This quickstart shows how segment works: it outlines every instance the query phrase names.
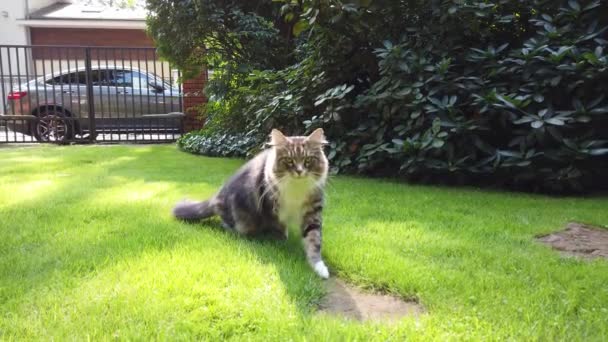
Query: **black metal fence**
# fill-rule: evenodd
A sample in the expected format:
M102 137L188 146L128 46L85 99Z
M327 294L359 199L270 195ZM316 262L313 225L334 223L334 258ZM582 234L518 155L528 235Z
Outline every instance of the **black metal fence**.
M126 141L143 142L156 142L173 141L183 133L183 94L181 86L178 82L179 72L168 63L159 59L154 48L51 46L0 45L0 143L37 142L122 142Z

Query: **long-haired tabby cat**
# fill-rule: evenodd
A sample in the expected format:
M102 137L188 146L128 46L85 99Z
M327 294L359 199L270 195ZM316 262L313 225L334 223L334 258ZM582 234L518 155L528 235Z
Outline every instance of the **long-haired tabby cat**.
M327 143L322 129L318 129L308 136L286 136L275 128L270 135L270 147L245 164L231 179L227 181L215 196L203 202L181 202L173 210L175 217L185 220L196 220L203 219L216 215L220 216L225 228L233 230L244 235L253 235L261 233L277 234L282 238L287 238L289 227L297 227L301 233L308 262L320 277L329 278L329 272L321 256L322 230L322 212L324 201L324 187L328 172L328 161L323 151L323 146Z

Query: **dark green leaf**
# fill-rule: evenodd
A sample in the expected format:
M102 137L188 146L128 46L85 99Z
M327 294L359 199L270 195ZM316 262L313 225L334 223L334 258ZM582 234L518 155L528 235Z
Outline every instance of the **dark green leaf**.
M440 147L444 146L445 142L442 140L437 139L433 141L432 146L435 148L442 148Z
M508 107L513 109L517 109L517 106L512 102L513 100L504 96L496 94L496 98L499 100L503 103Z
M568 3L571 8L576 11L580 11L580 7L579 3L575 0L569 0Z
M557 118L548 118L550 119L546 119L545 122L553 125L562 126L564 125L564 121L561 120Z
M595 108L590 111L591 114L603 114L608 113L608 106L604 107L601 107Z
M404 143L405 142L401 139L393 139L392 141L395 145L402 146Z
M591 121L591 117L587 116L581 116L576 118L576 121L583 123L587 123Z
M596 156L604 155L608 155L608 148L601 148L597 149L593 149L589 151L589 154Z
M536 129L541 128L544 124L544 122L542 121L534 121L531 123L531 127L535 128Z
M293 27L293 32L294 36L299 36L302 32L303 31L307 29L309 25L307 21L301 20L302 21L298 21Z
M519 124L528 123L536 120L535 119L535 118L530 116L526 116L514 121L513 123L515 124Z

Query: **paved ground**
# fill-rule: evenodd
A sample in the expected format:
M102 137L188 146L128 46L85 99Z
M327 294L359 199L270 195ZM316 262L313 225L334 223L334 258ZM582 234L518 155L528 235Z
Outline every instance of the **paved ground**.
M102 142L145 142L168 141L173 141L180 137L180 134L100 134L95 141ZM34 143L37 141L32 136L26 135L8 130L1 126L0 127L0 143Z
M149 142L160 141L173 141L177 139L182 135L178 134L166 134L160 133L162 134L102 134L98 135L96 141L101 142L125 141L132 142L151 141Z
M9 142L7 143L22 142L36 142L35 138L32 138L34 137L28 135L24 135L20 133L13 132L9 130L5 130L5 128L1 126L0 127L0 143L4 143Z

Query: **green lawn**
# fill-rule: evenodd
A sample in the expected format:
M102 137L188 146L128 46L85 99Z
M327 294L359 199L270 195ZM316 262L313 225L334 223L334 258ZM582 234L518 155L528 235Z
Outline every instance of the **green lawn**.
M566 258L533 241L535 235L552 231L573 220L608 226L608 198L559 198L472 189L413 186L392 182L335 176L329 185L323 252L332 274L367 288L379 289L421 301L428 313L392 325L351 322L315 313L315 307L324 292L323 282L308 268L296 236L285 242L245 240L220 230L218 221L195 225L176 222L169 213L174 203L183 198L209 197L243 161L197 157L166 146L142 146L0 147L0 340L81 340L138 339L186 340L223 338L265 340L410 340L604 340L608 339L608 261L600 260L589 262Z

